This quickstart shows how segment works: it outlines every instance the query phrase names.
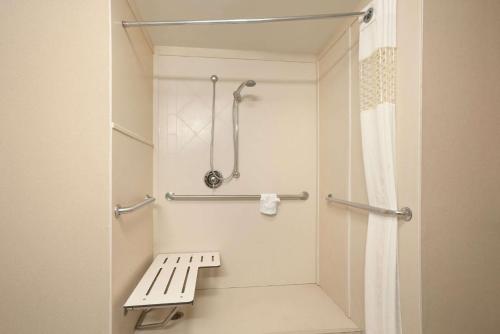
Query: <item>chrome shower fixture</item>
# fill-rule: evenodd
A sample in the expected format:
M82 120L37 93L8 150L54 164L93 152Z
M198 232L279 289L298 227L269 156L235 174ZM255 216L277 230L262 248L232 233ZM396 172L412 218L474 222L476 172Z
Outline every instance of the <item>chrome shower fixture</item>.
M224 179L222 175L219 171L215 170L209 170L205 175L204 177L204 181L207 186L208 187L213 189L217 188L222 185L223 179Z
M241 93L244 87L252 87L256 85L255 80L249 80L242 82L239 86L233 93L233 106L232 110L233 132L233 147L234 151L233 160L233 169L229 177L224 178L221 172L214 169L214 148L215 126L215 115L216 85L218 78L215 74L210 77L213 86L212 103L212 122L211 131L210 154L210 170L205 174L204 179L205 184L210 188L214 189L222 185L222 183L231 181L234 178L240 178L239 165L239 104L242 100Z
M253 80L248 80L243 82L242 82L238 88L233 92L233 96L234 98L237 102L241 102L241 92L245 86L248 87L254 87L256 84L257 83Z

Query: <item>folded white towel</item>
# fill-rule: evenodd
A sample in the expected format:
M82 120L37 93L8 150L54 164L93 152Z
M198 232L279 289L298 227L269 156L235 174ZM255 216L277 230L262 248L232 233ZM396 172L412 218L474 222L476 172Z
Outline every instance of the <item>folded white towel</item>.
M269 215L276 215L277 213L277 207L280 200L277 194L273 193L264 193L266 194L261 194L260 203L260 211L262 214Z

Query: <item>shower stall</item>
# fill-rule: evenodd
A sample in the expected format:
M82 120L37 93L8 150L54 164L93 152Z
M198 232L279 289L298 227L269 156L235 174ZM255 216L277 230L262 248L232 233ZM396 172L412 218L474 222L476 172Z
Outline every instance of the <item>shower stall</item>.
M168 20L156 13L154 6L138 2L145 19L122 21L125 32L146 29L154 43L154 198L154 252L156 259L143 276L129 282L129 291L122 299L127 314L116 321L127 322L130 329L139 315L136 331L155 329L174 334L189 333L361 333L365 325L364 292L364 254L369 212L394 219L381 224L399 225L411 225L412 211L408 207L400 209L380 202L370 205L366 193L361 141L359 90L359 26L373 27L386 16L376 16L384 7L378 3L356 2L312 15L310 10L299 15L251 16L243 12L228 19L194 19L199 12L194 10L187 17ZM264 214L262 200L270 194L278 201L272 216ZM309 37L303 41L285 41L291 33ZM184 37L166 44L163 35ZM256 43L255 36L261 36L263 43Z

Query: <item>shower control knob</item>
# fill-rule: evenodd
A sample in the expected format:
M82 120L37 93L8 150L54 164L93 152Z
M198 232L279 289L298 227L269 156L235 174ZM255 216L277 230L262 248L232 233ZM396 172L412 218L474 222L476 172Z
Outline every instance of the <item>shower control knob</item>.
M222 185L223 177L221 173L219 171L215 170L211 170L206 173L204 177L204 181L207 187L214 189L217 188Z

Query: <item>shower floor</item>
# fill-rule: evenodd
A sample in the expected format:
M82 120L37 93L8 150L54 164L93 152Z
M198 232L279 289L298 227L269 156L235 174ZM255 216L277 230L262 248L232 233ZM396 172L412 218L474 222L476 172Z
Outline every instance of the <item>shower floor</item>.
M156 333L160 334L321 334L344 333L362 333L357 327L344 313L323 291L320 287L314 284L304 284L302 285L293 285L258 287L196 290L195 306L187 306L180 309L184 314L183 318L173 322L163 329L153 331L149 330L136 331L136 334ZM158 310L152 316L152 321L157 320L166 312Z

